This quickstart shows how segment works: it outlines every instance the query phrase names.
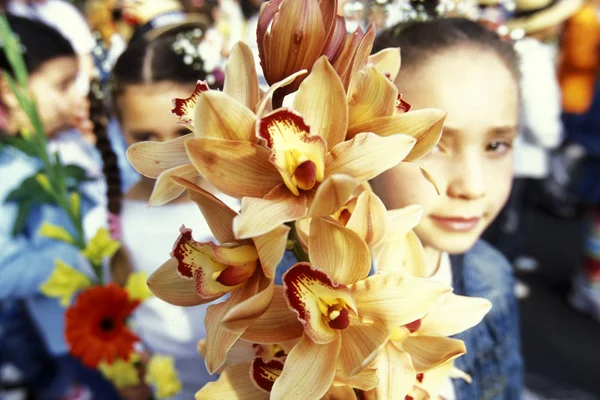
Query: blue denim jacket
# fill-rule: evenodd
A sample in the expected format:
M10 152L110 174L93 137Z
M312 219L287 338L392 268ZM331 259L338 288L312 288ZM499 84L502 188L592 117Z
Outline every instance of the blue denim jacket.
M492 302L492 308L480 324L456 336L465 342L468 353L457 359L454 365L472 376L473 382L469 384L459 379L453 380L457 400L488 400L492 399L513 400L520 400L523 383L523 363L520 351L518 305L514 292L514 278L511 266L504 256L484 241L478 241L474 247L464 255L451 256L454 293L469 296L486 298Z

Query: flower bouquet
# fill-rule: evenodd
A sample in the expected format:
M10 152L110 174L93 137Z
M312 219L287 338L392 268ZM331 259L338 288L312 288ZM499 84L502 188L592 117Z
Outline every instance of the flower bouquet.
M487 300L453 295L450 287L424 278L425 253L413 230L422 215L419 205L389 211L369 187L369 180L402 162L416 162L438 143L445 114L432 108L412 112L393 83L400 67L400 49L388 49L370 56L375 34L374 27L347 34L343 17L337 16L337 0L274 0L264 3L258 20L257 35L262 72L270 86L265 92L259 89L253 54L244 42L234 46L226 66L224 91L211 90L208 84L201 81L188 99L175 99L173 111L193 133L164 143L142 142L128 148L128 158L140 173L157 180L149 204L159 207L187 191L208 223L217 242L196 242L191 231L182 226L169 260L151 275L147 283L154 295L174 305L191 306L222 300L209 306L205 321L207 338L198 345L210 373L220 373L220 378L197 391L196 399L323 398L377 398L382 399L435 398L448 377L470 378L453 367L453 360L466 352L463 341L447 337L476 325L491 307ZM232 210L202 186L203 182L241 201L241 211ZM280 265L287 249L294 253L297 263L291 266ZM436 183L423 168L423 179Z

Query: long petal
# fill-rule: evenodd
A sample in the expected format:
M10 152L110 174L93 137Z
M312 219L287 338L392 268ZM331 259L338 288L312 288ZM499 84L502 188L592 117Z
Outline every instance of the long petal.
M340 350L341 340L337 339L329 343L320 345L315 343L307 336L303 336L300 342L291 350L286 359L283 372L275 382L271 393L273 398L289 397L298 400L311 400L321 398L331 387L336 371L335 366Z
M222 322L225 327L232 331L238 331L243 330L248 327L250 323L265 313L269 307L274 293L274 282L262 276L259 285L259 291L254 295L239 303L230 309L224 317Z
M255 344L239 340L234 343L234 345L229 350L226 361L215 373L222 374L226 368L236 364L251 361L256 357L257 353ZM207 344L205 339L201 339L197 344L197 350L204 359L207 353Z
M377 246L383 239L388 228L388 220L387 211L382 201L371 191L364 191L359 195L356 206L346 226L348 228L357 233L360 238L371 248Z
M293 107L303 115L306 122L310 127L311 134L320 136L327 141L327 148L330 149L345 139L348 121L348 108L345 100L346 96L344 87L339 77L324 55L313 65L311 73L301 84L295 98Z
M353 297L359 310L359 317L367 322L378 321L389 327L402 326L424 317L431 308L445 295L451 291L450 287L437 282L412 277L406 274L379 273L356 283L351 288Z
M339 174L335 174L327 177L321 185L317 189L308 211L307 216L311 217L320 216L328 216L333 214L341 208L348 200L350 196L360 183L359 181L348 175Z
M281 182L281 177L275 168L269 161L269 151L263 147L253 143L242 141L235 141L212 138L198 138L187 141L186 147L190 160L199 172L204 177L220 191L235 198L250 197L262 197L270 191Z
M208 91L200 94L196 100L195 117L197 122L194 128L194 135L199 138L206 137L255 142L255 129L256 117L252 111L247 107L221 91Z
M223 372L217 381L208 383L195 394L195 400L211 400L218 399L229 400L248 399L257 400L268 399L269 395L255 386L250 377L251 362L243 362L229 367Z
M168 203L173 200L177 199L186 189L177 184L173 181L173 177L180 177L189 180L194 180L198 177L198 173L194 166L190 163L175 167L161 173L156 181L149 200L149 206L160 206Z
M253 238L259 257L262 269L266 277L272 279L274 278L276 269L283 257L286 249L289 232L291 228L285 225L280 225L280 226L265 234Z
M380 324L363 324L353 320L347 329L340 331L342 339L342 346L340 354L338 367L343 376L353 376L362 370L373 361L383 347L387 343L389 336L389 332L387 328Z
M164 142L147 141L133 144L127 148L127 157L137 172L147 177L155 179L163 172L167 170L190 162L187 156L185 148L185 141L193 136L191 133L178 138Z
M481 298L460 296L451 293L444 298L443 302L430 311L426 317L422 320L422 325L415 334L423 336L452 336L468 329L478 324L492 307L492 305L487 299Z
M175 180L178 184L187 188L190 199L196 203L201 211L203 216L210 228L213 235L219 243L228 243L236 241L232 230L233 218L238 214L215 196L191 182L176 177Z
M262 3L257 23L257 42L260 61L263 71L268 70L269 64L270 49L267 42L265 44L265 38L268 34L268 30L273 20L279 9L279 7L283 0L273 0Z
M354 389L349 386L338 386L334 384L329 390L326 394L321 400L356 400L357 398L356 394L354 391Z
M279 89L293 83L297 77L307 74L308 70L302 70L293 74L270 86L270 87L261 99L256 108L256 114L259 118L272 111L273 111L273 107L272 102L274 93Z
M350 86L350 84L356 77L367 61L372 49L376 34L375 25L372 23L368 26L367 30L358 45L355 52L352 60L350 72L348 78L348 82L344 81L346 89Z
M312 218L308 243L308 247L311 263L321 268L336 282L346 284L351 284L368 276L371 266L371 258L368 247L358 234L348 228L320 217Z
M160 299L168 303L179 306L194 306L206 303L212 301L199 297L196 291L194 281L185 279L178 275L177 270L178 263L175 258L171 258L167 261L151 274L147 282L148 286L154 295Z
M401 53L399 48L386 48L368 57L368 63L374 65L378 71L386 76L388 76L390 81L394 82L400 69L401 65Z
M334 174L347 174L360 181L367 181L400 163L409 154L415 143L415 139L407 135L399 134L386 137L381 137L372 133L360 133L351 140L343 142L334 147L327 155L326 160L326 172L327 176Z
M283 184L276 188L264 198L246 197L242 198L242 209L241 214L234 218L233 229L235 234L238 239L250 238L266 234L287 222L296 220L306 215L306 198L303 193L298 196L294 196Z
M426 278L428 275L428 260L422 244L414 231L409 231L404 237L387 240L383 242L373 251L376 262L377 270L381 272L394 272L396 273L403 272L419 278Z
M405 400L405 397L416 382L416 372L409 355L390 343L387 345L376 359L375 364L379 381L378 386L370 392L365 393L365 399Z
M275 286L273 297L270 305L266 312L252 322L241 337L242 340L255 343L270 344L276 344L300 338L303 332L303 328L297 318L297 314L292 311L288 306L283 294L283 286Z
M328 37L322 52L331 62L335 62L342 52L345 45L347 32L344 16L335 15L335 19L333 21L329 32ZM323 1L322 0L321 5L332 6L338 0L329 2ZM337 10L333 13L336 14Z
M420 222L423 212L423 207L415 204L416 205L411 205L398 209L388 210L387 214L388 218L388 229L386 235L386 240L402 238Z
M462 340L443 337L409 336L401 342L402 349L409 353L416 371L419 373L424 372L439 366L466 353L466 347Z
M354 388L364 391L368 391L374 389L378 384L377 370L373 368L369 367L352 376L344 376L338 373L335 379L335 384L340 384L347 385Z
M232 97L249 109L253 111L259 101L260 95L257 74L252 50L244 43L240 41L235 44L231 51L225 70L225 79L223 92Z

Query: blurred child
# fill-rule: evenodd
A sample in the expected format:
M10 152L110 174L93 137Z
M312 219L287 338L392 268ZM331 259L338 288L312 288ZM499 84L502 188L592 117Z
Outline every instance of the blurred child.
M150 31L142 38L131 43L115 64L114 73L116 85L113 96L116 114L126 141L128 145L143 141L162 142L188 134L190 130L177 123L177 118L169 113L174 98L188 98L193 91L198 79L211 81L211 88L219 89L223 83L221 71L211 69L214 60L207 59L208 53L200 50L207 27L197 22L187 22ZM161 207L149 208L148 203L156 181L143 177L125 193L120 215L122 230L122 242L133 270L151 273L165 261L165 255L169 254L183 224L192 229L195 240L208 241L212 239L212 235L198 207L184 195ZM199 388L212 379L205 368L203 359L195 350L197 342L205 337L204 319L207 305L184 308L173 306L157 298L152 298L142 304L137 311L134 319L138 333L149 351L153 353L170 355L174 357L183 388L176 399L191 399ZM177 51L180 45L189 49L188 56ZM215 46L212 57L220 57L220 48Z
M508 198L512 180L512 143L517 133L519 101L519 76L517 58L512 46L484 27L466 19L452 18L412 24L405 28L400 25L383 32L376 40L374 51L389 47L401 47L402 67L395 82L406 100L416 109L432 107L447 111L442 137L437 147L416 164L403 162L373 180L372 188L390 210L413 204L423 205L423 216L415 231L423 244L429 260L428 271L431 278L452 285L456 294L488 298L494 306L480 324L457 336L465 341L468 353L456 360L456 366L472 376L473 384L457 380L447 387L444 397L448 399L519 399L522 386L522 365L519 340L517 303L513 293L514 279L510 265L500 253L479 239L483 231L497 215ZM428 169L441 191L439 196L433 185L423 178L419 165Z

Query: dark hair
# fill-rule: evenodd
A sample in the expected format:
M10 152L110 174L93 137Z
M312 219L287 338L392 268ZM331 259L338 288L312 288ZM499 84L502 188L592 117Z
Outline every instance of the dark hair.
M492 51L499 57L518 83L520 77L518 57L511 42L500 38L496 33L473 21L463 18L442 18L423 22L401 23L382 32L375 40L373 52L392 47L401 47L402 68L410 68L424 62L428 59L441 51L456 47L471 46Z
M33 74L45 63L56 58L75 56L75 52L69 41L53 28L41 22L9 14L5 14L11 29L17 35L22 46L22 54L28 74ZM4 70L14 75L10 64L3 51L0 51L0 69Z
M260 11L260 6L256 6L253 0L240 0L240 5L244 18L247 20L254 16L255 15Z

